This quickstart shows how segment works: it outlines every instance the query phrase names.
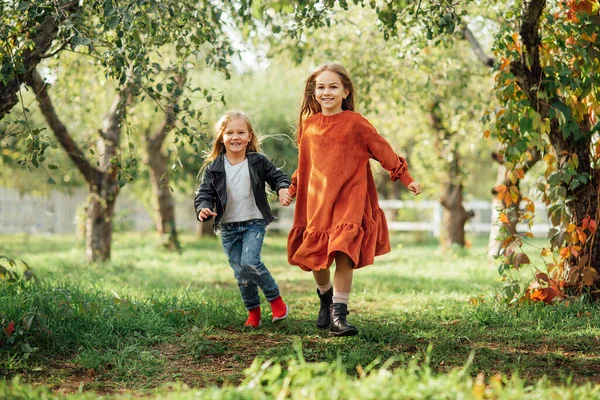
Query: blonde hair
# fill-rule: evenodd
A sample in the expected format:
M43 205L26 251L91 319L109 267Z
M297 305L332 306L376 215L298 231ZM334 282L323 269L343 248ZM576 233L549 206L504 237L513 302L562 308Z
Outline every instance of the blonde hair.
M354 111L355 105L355 93L351 79L347 71L342 65L335 63L326 63L317 67L307 79L304 91L303 98L298 121L298 129L300 129L301 124L309 117L321 111L321 107L315 97L316 79L323 71L330 71L336 73L339 77L343 86L349 93L342 102L342 110L349 110Z
M260 146L259 141L255 133L251 122L248 116L244 112L236 110L230 110L225 112L215 125L215 137L211 149L205 153L205 160L201 169L202 171L221 154L226 151L223 141L223 135L229 123L234 120L241 119L245 122L251 135L251 138L246 149L246 153L251 152L260 152Z

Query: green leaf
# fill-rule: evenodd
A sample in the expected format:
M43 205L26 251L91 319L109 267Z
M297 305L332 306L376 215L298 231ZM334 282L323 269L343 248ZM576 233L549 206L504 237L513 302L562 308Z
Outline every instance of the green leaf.
M550 106L558 110L563 114L565 119L570 119L571 117L571 111L569 107L566 104L559 100L555 100Z
M113 30L114 29L119 25L120 21L120 20L119 16L112 16L108 21L106 25L109 30Z
M520 130L522 135L529 133L533 130L533 127L532 120L526 117L522 117L524 118L521 118L519 124Z

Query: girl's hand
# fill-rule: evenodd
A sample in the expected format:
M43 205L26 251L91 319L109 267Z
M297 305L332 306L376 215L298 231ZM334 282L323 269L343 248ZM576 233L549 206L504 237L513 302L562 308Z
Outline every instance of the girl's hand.
M421 192L421 186L419 182L415 181L412 181L407 187L407 189L413 193L415 195L419 195Z
M208 208L205 208L201 210L198 215L198 219L202 222L208 218L209 216L216 217L217 215L218 214L212 211L212 210Z
M279 196L279 201L282 206L288 206L292 203L293 199L291 195L289 193L288 188L283 188L278 191Z

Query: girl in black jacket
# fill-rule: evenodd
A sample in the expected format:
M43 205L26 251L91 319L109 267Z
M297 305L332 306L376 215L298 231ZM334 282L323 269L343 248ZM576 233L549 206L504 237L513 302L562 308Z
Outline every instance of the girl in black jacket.
M259 153L259 143L247 114L233 110L225 113L216 124L216 138L203 166L204 171L202 182L196 193L194 204L198 220L203 222L215 217L214 227L216 232L220 232L225 253L232 268L249 315L245 325L257 329L261 322L260 301L258 290L259 286L272 307L272 322L286 319L290 308L282 301L278 286L260 257L266 227L273 219L265 190L265 182L278 193L280 204L284 206L291 204L292 199L288 192L290 179L263 155Z

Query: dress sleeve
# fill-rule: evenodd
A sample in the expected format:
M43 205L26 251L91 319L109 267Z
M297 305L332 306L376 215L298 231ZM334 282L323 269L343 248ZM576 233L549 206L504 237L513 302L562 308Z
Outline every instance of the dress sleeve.
M406 187L415 180L410 176L408 170L408 163L404 158L396 154L387 140L381 136L371 124L367 120L363 118L363 122L361 132L364 144L371 157L379 162L383 168L389 171L392 181L400 180Z
M297 181L298 169L296 169L293 173L291 177L291 184L288 189L288 194L294 198L296 197L297 189ZM298 128L297 142L298 150L298 161L300 157L301 146L300 146L302 134L302 126L301 124Z

